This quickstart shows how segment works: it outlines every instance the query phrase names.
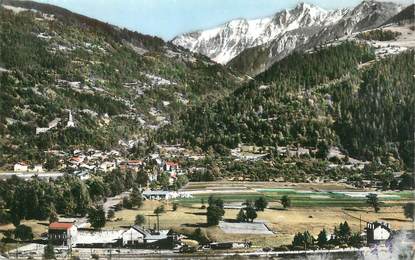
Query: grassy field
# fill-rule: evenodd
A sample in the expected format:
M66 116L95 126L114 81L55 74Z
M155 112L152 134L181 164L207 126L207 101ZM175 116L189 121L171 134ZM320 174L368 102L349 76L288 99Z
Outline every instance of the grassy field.
M225 182L216 182L212 183L191 183L182 190L191 192L198 191L192 198L180 199L173 201L146 201L140 209L116 211L114 221L108 221L105 228L112 229L127 228L133 224L137 214L143 214L146 219L145 227L152 228L157 223L157 219L153 212L155 208L162 204L166 207L166 212L160 215L160 229L173 229L188 235L199 227L206 230L207 234L212 241L252 241L255 246L276 246L284 244L290 244L295 233L309 230L315 237L323 227L330 231L341 222L347 221L355 232L365 227L365 221L386 221L391 224L392 229L412 229L412 222L404 217L402 205L408 201L414 200L411 192L385 192L380 195L391 195L392 197L379 199L383 202L380 213L374 213L372 209L367 207L364 197L350 197L348 192L367 192L353 189L342 184L293 184ZM225 200L225 205L239 205L247 199L253 200L260 196L266 196L269 201L269 208L262 212L258 212L258 220L264 221L271 230L275 232L276 235L225 234L219 227L206 227L206 209L202 209L202 199L207 206L208 196L212 194ZM35 221L23 221L22 223L32 227L37 239L42 233L47 231L47 222ZM287 210L283 209L280 203L280 198L284 195L288 195L292 202L292 207ZM239 209L226 209L225 219L231 220L235 219ZM13 225L0 226L0 232L9 229L13 229ZM179 203L179 208L175 211L171 210L173 202Z
M27 220L20 221L22 222L20 223L31 227L34 235L34 239L38 239L41 238L41 234L47 232L49 222L47 221ZM14 230L14 226L13 224L9 224L7 225L0 225L0 239L4 237L3 232L7 230Z
M292 240L294 234L308 230L316 236L320 230L324 228L330 231L341 222L348 221L352 229L356 232L360 230L360 216L362 220L362 228L365 228L365 221L386 221L390 223L393 229L412 229L412 222L404 218L402 207L398 206L383 207L379 213L374 213L371 208L363 207L332 207L330 208L318 206L308 207L293 207L287 210L283 210L277 203L270 203L271 208L267 209L263 212L258 212L258 220L262 220L268 223L267 226L277 234L273 235L226 234L219 227L205 227L206 220L205 209L201 209L201 203L181 205L176 211L172 211L170 202L145 201L144 206L138 210L123 210L116 213L116 217L122 220L112 222L108 222L106 228L113 229L132 225L137 214L142 214L146 216L146 227L153 227L156 222L156 218L152 211L160 204L164 204L167 211L160 216L160 227L164 229L173 229L184 233L189 234L198 227L205 229L210 239L216 241L244 241L245 239L253 242L255 246L275 246L283 244L289 244ZM225 219L235 219L239 209L226 209Z
M214 241L241 241L248 240L253 242L255 246L276 246L290 243L295 233L309 230L315 237L322 228L333 232L333 228L346 220L356 233L365 227L365 221L386 221L390 223L393 229L412 229L412 222L404 218L402 205L408 201L413 200L412 192L386 192L380 194L382 203L381 212L375 214L372 209L367 207L365 195L358 197L349 196L349 192L370 192L366 190L357 190L341 184L294 184L219 182L213 183L190 183L182 191L195 192L192 198L181 199L175 200L180 205L177 211L171 211L172 202L146 201L140 210L124 210L116 213L116 217L122 220L108 223L107 228L114 228L131 225L136 215L141 214L145 215L147 220L146 227L153 227L157 220L152 211L161 203L165 204L167 211L160 216L160 228L171 228L184 233L189 234L198 227L205 229L210 239ZM270 202L269 208L262 212L258 212L258 219L266 222L268 227L276 233L275 235L226 234L219 227L206 227L206 210L201 208L203 200L206 206L210 194L223 199L226 205L238 205L248 199L253 200L260 196L266 196ZM289 210L284 210L279 202L283 195L287 195L291 198L292 206ZM226 209L225 219L235 219L239 209ZM388 194L392 197L381 197Z

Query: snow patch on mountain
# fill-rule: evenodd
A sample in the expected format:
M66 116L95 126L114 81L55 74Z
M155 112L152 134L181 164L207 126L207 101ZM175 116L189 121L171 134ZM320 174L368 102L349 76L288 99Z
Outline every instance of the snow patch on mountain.
M334 23L341 19L344 14L344 10L328 11L316 6L303 3L291 10L284 10L271 17L267 17L253 20L240 19L231 21L219 27L207 30L190 33L179 36L173 39L173 43L188 49L205 55L220 63L225 64L244 50L253 47L265 44L270 42L287 32L301 28L316 26L326 26Z
M302 3L291 10L284 10L275 14L274 16L251 20L242 19L234 20L212 29L184 34L173 39L173 43L190 50L207 56L218 63L226 64L249 48L260 47L269 50L269 60L264 63L260 69L264 69L274 62L284 57L295 50L303 50L354 32L375 28L379 26L401 10L401 6L394 3L370 1L363 1L354 8L333 10L328 11L313 5Z
M17 14L21 12L27 11L31 11L29 9L18 7L7 5L0 5L4 8L12 11Z

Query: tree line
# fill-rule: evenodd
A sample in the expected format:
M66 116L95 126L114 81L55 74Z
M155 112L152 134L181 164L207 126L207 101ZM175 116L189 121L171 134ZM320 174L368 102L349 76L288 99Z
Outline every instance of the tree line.
M115 171L98 176L94 176L84 182L78 178L68 174L55 180L45 181L41 180L36 177L26 181L14 176L7 180L0 181L0 197L3 201L2 220L7 223L12 223L18 226L21 220L30 219L46 220L58 214L69 216L84 216L88 214L90 208L101 203L107 197L117 195L134 187L145 186L147 183L147 178L141 178L146 173L122 173L118 171Z

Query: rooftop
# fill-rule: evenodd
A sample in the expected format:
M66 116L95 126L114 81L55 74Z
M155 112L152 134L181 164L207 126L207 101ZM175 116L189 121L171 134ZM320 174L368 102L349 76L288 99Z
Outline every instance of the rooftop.
M143 195L168 195L173 193L175 192L160 190L147 190L143 192Z
M178 163L172 162L166 162L166 165L173 166L178 166Z
M67 222L54 222L49 225L49 229L60 230L66 230L71 228L74 224L75 223Z
M92 230L80 230L77 237L76 244L110 244L115 243L122 237L122 233L126 231L124 230L102 230L98 231Z

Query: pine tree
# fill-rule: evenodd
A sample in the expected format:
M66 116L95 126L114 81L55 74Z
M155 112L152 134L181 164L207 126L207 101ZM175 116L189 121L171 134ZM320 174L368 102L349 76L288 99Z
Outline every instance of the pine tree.
M324 229L318 234L317 243L318 241L318 245L321 249L322 248L328 243L327 237L327 233L325 229Z

